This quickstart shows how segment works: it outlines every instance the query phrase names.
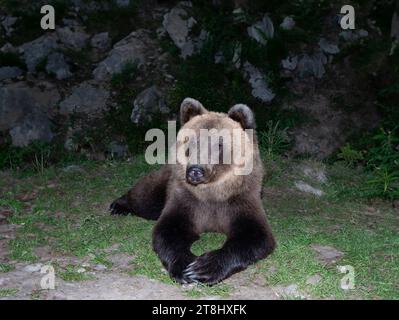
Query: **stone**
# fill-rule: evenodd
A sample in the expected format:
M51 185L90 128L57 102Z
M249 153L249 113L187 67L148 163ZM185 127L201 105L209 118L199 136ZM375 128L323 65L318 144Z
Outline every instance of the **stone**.
M7 16L2 19L1 24L3 27L5 31L7 37L10 37L12 34L14 30L14 26L18 19L19 18L11 16Z
M316 244L311 244L310 246L317 254L317 259L324 264L330 264L334 263L340 259L344 256L344 253L340 251L333 247L329 246L322 245Z
M339 49L337 45L330 43L324 38L321 38L318 43L321 50L326 53L328 54L332 54L333 55L339 53L340 50Z
M314 179L316 182L325 183L327 182L327 178L325 169L324 165L323 167L317 167L305 164L301 166L301 169L304 175L305 176L311 179Z
M296 181L295 183L295 187L299 190L306 193L310 193L319 197L324 195L324 193L322 190L315 188L308 184L302 181Z
M292 57L288 57L280 62L283 68L291 71L295 70L296 66L297 68L298 61L298 57L296 56Z
M12 145L19 147L24 147L28 146L31 142L35 141L50 142L53 138L53 134L51 130L51 124L49 119L44 114L40 113L30 113L32 114L27 114L19 124L10 130L10 134L12 141Z
M129 6L130 4L130 0L116 0L116 5L121 8L125 8Z
M163 24L162 22L164 28L176 46L181 50L181 55L183 59L193 54L195 50L193 41L189 36L191 29L196 23L195 19L193 17L187 18L189 14L181 3L175 7L171 9L171 11L164 15Z
M30 42L24 44L19 47L19 51L23 54L25 62L29 72L35 72L37 65L41 62L47 57L49 53L58 47L57 40L57 36L53 33L46 33L46 34Z
M63 54L59 52L54 52L49 55L47 59L46 69L47 73L52 74L54 74L57 79L59 80L63 80L68 78L72 76L68 63L66 61L64 54Z
M297 69L300 77L303 78L309 77L313 76L319 79L321 79L325 73L325 69L323 65L327 63L327 59L326 57L323 53L319 52L318 52L310 56L308 54L304 54L300 60L299 59Z
M259 43L264 45L267 43L267 39L272 39L274 36L274 28L273 23L270 18L266 14L261 21L259 21L247 28L247 31L248 35Z
M87 44L89 37L89 36L84 30L82 27L64 27L62 28L58 28L57 27L56 32L60 40L67 48L79 50L84 48Z
M144 124L148 123L152 121L152 115L155 113L163 113L165 114L169 112L169 110L166 105L165 100L160 92L156 86L152 86L139 93L134 101L133 105L134 105L131 115L131 121L136 124Z
M248 62L245 62L243 67L244 69L244 76L246 77L252 88L252 92L251 92L254 97L259 99L264 102L269 102L274 99L275 95L269 87L265 81L265 75L258 69L252 65Z
M111 154L114 157L118 158L122 158L126 156L128 152L128 146L124 144L120 144L115 142L111 142L108 148L108 150Z
M282 20L284 21L280 24L280 28L282 28L284 30L292 30L295 26L295 22L293 18L289 16L287 16Z
M23 70L17 67L10 67L6 66L8 67L0 67L0 81L3 80L16 78L24 74Z
M10 43L6 43L0 48L0 52L7 53L18 53L18 48L16 48Z
M339 33L340 38L341 38L345 41L349 42L353 42L359 40L359 39L368 37L368 31L364 29L360 29L358 30L345 30Z
M44 266L40 263L38 263L36 264L28 265L23 268L23 271L31 273L40 272L42 267Z
M98 265L94 265L93 268L94 270L99 271L104 271L108 269L105 265L99 264Z
M86 81L72 88L72 93L64 100L60 104L60 113L63 114L81 113L85 114L94 115L101 112L105 110L108 98L109 98L109 92L103 88L90 81Z
M113 49L109 52L106 58L101 62L98 65L93 72L94 79L101 81L108 80L113 74L121 72L122 69L127 63L132 62L137 63L137 67L144 67L148 61L148 53L154 45L154 41L151 39L147 30L141 29L131 33L131 34L114 45Z
M91 40L91 46L101 51L105 51L109 49L111 46L111 40L108 32L101 32L103 33L99 33L93 36Z
M315 285L319 283L322 279L322 278L319 274L315 274L317 275L314 275L310 277L306 280L306 284L313 285Z
M40 112L46 114L51 114L60 97L57 89L51 85L44 89L41 89L37 87L30 87L24 82L18 82L0 87L0 131L5 131L12 128L28 114Z

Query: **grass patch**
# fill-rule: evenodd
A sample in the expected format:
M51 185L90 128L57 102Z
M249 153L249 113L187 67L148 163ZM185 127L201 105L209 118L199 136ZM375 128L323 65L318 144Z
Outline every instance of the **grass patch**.
M13 296L19 292L19 290L15 288L0 288L0 298L4 298L6 297Z
M364 174L340 164L322 164L316 161L290 160L274 156L266 162L267 174L265 181L265 207L278 243L275 253L252 267L245 274L248 278L248 283L262 281L268 286L296 284L300 290L315 298L329 298L344 299L359 298L382 299L398 299L399 270L398 265L399 242L397 235L399 228L397 213L388 201L373 201L358 197L356 190L367 178ZM154 223L133 216L121 217L111 217L107 210L110 202L130 188L134 181L154 168L145 163L143 157L138 157L131 161L85 162L79 164L80 170L76 172L65 172L62 167L50 167L41 174L22 175L9 173L9 177L0 181L0 186L6 190L0 197L0 204L11 207L14 213L9 219L11 223L19 225L16 238L9 241L10 258L23 261L37 261L34 248L45 245L50 246L55 253L90 258L92 263L113 267L106 249L115 244L120 244L118 250L132 257L131 267L128 273L132 275L142 275L175 285L174 281L170 279L152 248L151 233ZM189 297L214 296L226 297L234 288L225 282L212 287L194 286L184 290ZM331 246L344 253L343 258L335 264L325 266L317 260L311 244L318 244ZM221 247L225 240L224 236L212 233L202 235L201 239L194 244L192 250L197 255ZM355 289L346 291L340 288L340 281L344 275L338 271L337 265L352 265L355 271ZM86 281L90 274L76 272L80 268L71 265L57 272L66 281ZM304 175L300 168L305 165L326 170L327 182L319 182ZM317 197L296 190L293 183L300 179L325 192L325 196ZM17 199L18 194L38 190L38 196L30 203L28 214L26 204ZM307 279L316 274L321 275L321 280L315 285L306 284Z
M0 273L5 273L11 271L15 269L15 266L10 264L4 263L0 263Z

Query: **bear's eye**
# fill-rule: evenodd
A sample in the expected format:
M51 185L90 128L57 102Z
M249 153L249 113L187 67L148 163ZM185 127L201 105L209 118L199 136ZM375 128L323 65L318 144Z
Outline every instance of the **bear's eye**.
M184 139L184 143L187 143L189 141L189 137L187 135Z

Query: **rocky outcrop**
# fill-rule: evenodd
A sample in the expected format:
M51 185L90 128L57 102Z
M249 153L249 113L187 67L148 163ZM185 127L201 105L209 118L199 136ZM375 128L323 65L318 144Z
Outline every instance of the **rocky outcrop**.
M34 140L39 140L47 142L51 141L53 137L49 118L55 111L55 107L59 99L59 93L51 84L41 83L42 90L38 87L29 87L25 82L21 82L5 86L0 89L0 131L9 131L13 145L22 147L27 145Z
M270 19L268 15L265 15L262 20L257 22L248 28L247 31L248 35L256 41L263 45L266 45L267 41L267 39L270 39L274 37L274 28L272 20Z
M245 62L244 67L243 65L244 70L244 74L252 88L252 95L257 98L264 102L268 102L272 101L275 95L269 87L265 80L265 75L257 68L252 65L248 62Z
M163 95L156 86L151 86L138 94L133 103L133 108L131 116L131 121L136 124L141 124L141 125L150 123L154 114L159 113L163 113L165 114L169 112Z
M155 46L154 40L150 36L149 31L142 29L135 31L114 45L113 49L108 54L106 58L101 62L98 65L93 71L93 75L96 80L102 81L110 79L113 74L121 72L122 68L129 62L137 63L138 67L144 67L149 60L149 53Z
M69 114L78 113L94 116L99 114L106 109L107 103L109 96L109 92L105 89L92 81L86 81L74 87L70 95L60 103L60 113L65 115Z
M46 33L46 34L30 42L26 43L19 47L19 51L22 53L27 67L29 72L35 72L37 65L45 59L46 59L50 52L51 52L58 47L57 41L58 37L53 33Z

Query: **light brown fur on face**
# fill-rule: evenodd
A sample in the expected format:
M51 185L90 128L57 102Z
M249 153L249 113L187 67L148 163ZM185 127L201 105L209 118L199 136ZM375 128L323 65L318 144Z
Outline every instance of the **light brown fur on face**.
M225 201L232 196L241 193L251 192L254 185L260 185L263 174L263 169L259 157L259 153L256 141L252 144L248 145L249 141L244 138L246 134L239 123L233 120L223 113L207 112L192 118L180 129L184 130L190 129L194 132L196 137L200 137L200 130L205 129L228 130L232 136L233 130L239 130L242 138L241 142L246 148L244 161L254 161L254 166L252 172L248 175L237 175L235 171L240 165L235 163L224 165L206 165L207 170L212 170L211 177L209 182L194 186L186 182L186 170L189 163L178 163L174 168L173 172L176 182L176 187L185 188L189 190L198 200L205 201ZM185 148L186 144L190 144L190 140L196 138L190 137L190 139L181 139L177 141L177 147L178 153L180 148ZM231 159L233 159L232 153L237 143L225 149L231 153ZM232 138L231 141L236 141Z

